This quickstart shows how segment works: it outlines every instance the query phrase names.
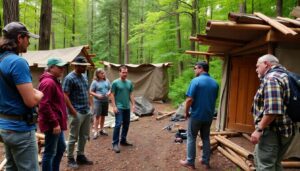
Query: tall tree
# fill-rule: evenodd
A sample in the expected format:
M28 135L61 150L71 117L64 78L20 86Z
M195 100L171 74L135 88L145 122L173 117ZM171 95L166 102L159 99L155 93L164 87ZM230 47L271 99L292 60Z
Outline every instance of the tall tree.
M192 36L196 36L197 28L197 19L198 9L197 11L198 7L198 0L193 0L192 5L191 24L192 22L191 35ZM195 50L196 49L195 46L195 42L193 41L191 41L191 50Z
M129 36L129 25L128 8L128 0L124 0L123 6L124 8L124 50L125 64L128 64L129 62L129 42L128 44Z
M48 50L50 47L50 41L51 29L52 11L52 0L42 0L41 10L40 23L40 32L39 46L39 50Z
M3 0L3 9L4 25L5 25L13 21L19 21L19 0Z
M119 32L118 41L119 39L118 46L118 63L121 64L122 62L122 0L119 0L120 4L119 5Z
M240 0L240 13L246 13L247 10L246 5L246 0L242 0L241 2Z
M72 22L72 38L71 47L75 46L75 24L76 14L75 16L76 12L76 0L73 0L73 7Z
M283 0L277 0L276 8L276 12L277 16L282 16L282 10L283 4Z

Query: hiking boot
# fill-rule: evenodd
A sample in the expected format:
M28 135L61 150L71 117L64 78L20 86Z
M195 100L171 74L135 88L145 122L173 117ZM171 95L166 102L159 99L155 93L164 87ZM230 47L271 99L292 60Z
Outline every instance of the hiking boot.
M93 134L93 138L94 140L97 139L98 135L97 131L96 130Z
M203 166L206 170L211 169L210 165L205 163L202 159L199 159L199 161Z
M128 142L129 141L124 141L126 142L120 142L120 145L125 146L133 146L133 144Z
M189 162L186 160L180 160L180 162L179 163L183 166L193 170L196 169L194 164L187 163Z
M67 167L71 168L72 169L78 169L79 167L74 158L68 158Z
M113 149L112 150L116 153L120 153L120 150L118 145L113 145Z
M104 130L100 130L99 133L100 135L104 136L108 136L108 133L105 131Z
M93 165L93 162L87 159L85 155L77 155L77 159L76 160L79 165Z

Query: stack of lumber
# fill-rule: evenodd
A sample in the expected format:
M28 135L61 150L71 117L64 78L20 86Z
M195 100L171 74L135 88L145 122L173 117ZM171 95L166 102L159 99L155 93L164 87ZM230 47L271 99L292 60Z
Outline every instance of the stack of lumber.
M211 151L216 150L216 149L227 158L243 170L255 170L254 159L254 155L249 151L239 145L235 143L228 138L236 136L241 136L245 138L250 141L250 136L247 134L243 133L233 132L224 131L222 132L211 132L210 143ZM282 161L282 164L284 168L300 168L300 162L298 161ZM201 141L200 141L198 145L198 146L201 150L203 145Z

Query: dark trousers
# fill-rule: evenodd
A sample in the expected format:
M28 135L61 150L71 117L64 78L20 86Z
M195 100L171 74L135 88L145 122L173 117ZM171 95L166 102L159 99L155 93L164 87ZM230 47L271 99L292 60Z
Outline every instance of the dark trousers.
M121 142L126 142L126 139L129 128L130 122L130 109L118 109L118 113L115 113L115 125L113 133L113 140L112 144L114 145L118 145L119 141L120 131L122 125Z

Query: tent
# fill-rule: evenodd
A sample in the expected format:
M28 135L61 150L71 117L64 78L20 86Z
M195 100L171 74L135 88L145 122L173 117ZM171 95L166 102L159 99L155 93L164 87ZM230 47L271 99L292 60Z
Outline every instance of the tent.
M47 50L33 51L29 51L25 53L22 53L21 56L25 58L27 61L30 67L31 72L33 81L33 85L36 86L38 85L40 75L43 73L47 63L47 59L51 57L57 57L62 58L63 61L68 62L68 66L66 71L65 72L64 77L68 73L72 71L70 64L75 58L79 55L85 56L87 60L91 65L87 73L88 78L91 80L93 74L94 62L90 59L96 55L89 54L88 51L89 47L87 46L79 46L77 47L73 47L61 49Z
M251 107L254 95L259 85L259 81L255 72L257 58L267 53L272 54L279 58L280 63L289 70L300 74L300 58L298 57L300 52L300 21L288 18L279 17L275 19L270 18L260 13L255 13L254 15L233 13L228 14L229 21L208 21L206 29L206 34L195 37L191 37L191 40L210 47L207 52L188 51L185 53L196 55L204 55L209 58L211 56L220 56L223 60L223 72L222 83L220 91L220 96L219 116L216 123L217 130L230 130L251 133L254 129L253 117L251 113ZM300 158L299 150L289 150L288 157L294 156ZM299 145L299 137L295 137L294 141L298 141Z
M167 68L170 66L170 63L161 63L159 64L142 64L138 65L132 64L125 64L128 68L128 79L132 81L134 85L134 93L133 91L134 96L144 96L153 101L160 100L166 100L168 95L169 88ZM119 78L119 73L118 69L120 65L121 64L108 63L110 62L103 61L104 67L105 70L108 78L111 82L116 79Z

